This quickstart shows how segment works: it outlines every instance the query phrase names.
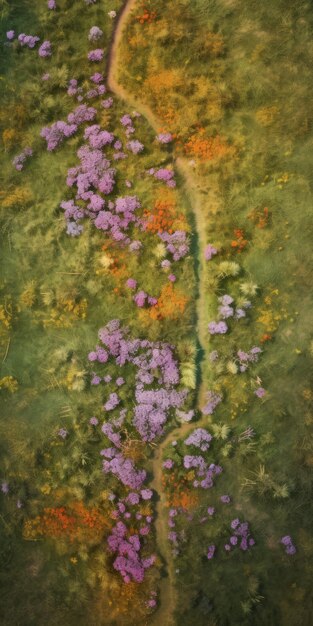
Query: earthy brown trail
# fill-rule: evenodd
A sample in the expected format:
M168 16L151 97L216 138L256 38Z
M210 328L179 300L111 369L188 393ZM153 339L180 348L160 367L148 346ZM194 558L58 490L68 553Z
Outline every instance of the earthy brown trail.
M166 574L161 581L160 606L154 616L149 619L149 626L175 626L174 614L178 601L177 589L175 583L175 575L176 565L171 553L170 545L167 538L168 532L166 499L162 487L162 458L163 450L176 438L186 436L196 425L187 423L171 431L158 446L155 453L152 465L153 480L151 486L158 494L159 498L156 508L157 517L156 522L156 532L158 548L164 563ZM184 181L184 192L194 213L198 242L199 259L197 313L197 333L200 346L205 355L207 345L207 317L205 291L204 250L206 243L205 223L201 206L202 202L191 164L187 159L180 157L175 160L175 166ZM137 99L118 82L119 76L119 45L123 38L127 22L138 0L127 0L120 14L116 25L108 59L107 70L107 87L129 106L136 110L146 119L157 134L163 128L161 123L146 104ZM202 383L198 389L198 406L203 406L205 389ZM205 423L206 425L206 418L197 424ZM206 196L206 206L209 200Z

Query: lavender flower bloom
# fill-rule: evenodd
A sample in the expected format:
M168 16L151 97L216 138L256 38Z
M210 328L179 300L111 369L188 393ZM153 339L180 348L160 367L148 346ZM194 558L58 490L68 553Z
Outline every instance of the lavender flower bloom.
M90 28L90 29L88 37L89 41L95 41L99 40L102 36L103 34L103 32L99 27L95 26L94 26Z
M94 416L92 417L91 417L89 421L90 425L95 426L97 426L99 422L99 420Z
M12 162L15 167L16 171L21 171L23 169L25 160L29 157L32 156L33 152L31 148L30 147L26 147L20 154L15 157L14 158Z
M7 481L2 481L1 486L1 490L3 494L7 495L9 492L10 491L9 484Z
M218 306L218 310L219 316L223 318L224 319L226 319L233 316L234 315L234 311L233 308L227 305L223 305L219 307Z
M173 139L173 137L171 133L159 133L156 137L157 141L158 141L163 144L167 144L171 142Z
M107 401L104 406L105 411L109 411L113 410L119 405L120 401L120 400L117 394L115 393L111 393L108 400Z
M151 499L153 495L153 491L150 489L144 489L140 492L143 500L149 500Z
M266 392L266 390L262 387L260 387L254 391L255 395L259 398L263 398L265 396Z
M25 46L32 49L33 48L34 48L36 44L40 39L39 37L30 35L27 35L23 33L21 33L18 37L18 42L22 45L20 46Z
M57 9L56 8L56 1L54 0L48 0L47 4L48 8L48 9L53 10Z
M206 451L209 449L211 440L212 440L212 435L202 428L198 428L194 430L184 442L186 446L193 445L201 449L201 451Z
M110 97L105 100L101 101L101 106L106 109L110 108L113 104L113 99L114 98Z
M129 278L126 282L126 286L131 289L136 289L137 285L137 281L134 279L133 278Z
M206 394L207 404L203 407L202 412L205 415L212 415L214 411L217 406L222 400L222 396L213 391L209 390Z
M140 142L137 140L132 140L127 143L126 146L132 153L136 155L144 150L144 145Z
M99 72L97 72L91 76L90 80L96 84L102 83L104 79L103 75Z
M296 552L296 548L293 543L291 538L288 534L287 536L283 536L280 541L281 544L285 546L285 550L286 554L290 555L294 555Z
M240 520L237 518L235 519L233 519L231 523L231 527L232 529L236 529L239 525L240 524Z
M246 317L246 314L244 310L240 308L236 308L235 313L235 319L239 320L240 319Z
M51 42L47 40L43 42L39 48L38 52L39 56L43 58L51 56L52 52L51 46Z
M209 244L206 247L204 252L205 260L209 261L210 260L216 255L218 251L213 245Z
M137 306L137 307L141 308L145 305L146 297L147 299L147 294L142 290L136 293L134 297L135 298L133 298Z
M58 435L63 439L65 439L67 437L68 433L68 431L64 428L62 428L58 430Z
M217 322L213 321L208 324L208 328L209 332L211 335L216 334L224 334L227 332L228 328L227 323L223 321Z
M174 461L171 459L166 459L163 463L162 465L164 469L172 469L172 468L174 465Z
M221 502L225 504L229 504L231 500L229 495L222 495L220 498Z
M9 30L11 31L7 31L6 36L9 41L13 40L15 36L15 31L13 30Z
M216 546L214 545L210 545L208 548L207 558L209 559L209 560L213 558L216 548Z
M94 62L99 62L103 59L104 51L103 49L97 48L99 49L95 49L89 52L87 56L88 56L88 60Z
M213 516L215 512L215 508L213 507L208 507L207 512L209 516Z
M118 377L116 380L117 387L118 386L122 386L125 382L124 378L122 377Z
M233 299L230 295L226 294L224 294L224 295L218 298L219 302L224 306L232 304L234 300Z
M171 282L175 282L176 280L176 276L173 274L169 274L168 276L168 280Z

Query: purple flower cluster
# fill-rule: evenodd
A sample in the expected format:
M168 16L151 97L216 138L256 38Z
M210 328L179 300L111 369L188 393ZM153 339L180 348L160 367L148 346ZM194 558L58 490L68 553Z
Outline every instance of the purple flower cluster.
M254 392L257 397L261 399L262 398L266 395L266 391L263 387L259 386Z
M217 547L213 544L208 547L207 557L209 561L210 560L213 558L213 557L215 553L216 548Z
M186 231L178 230L171 234L166 232L160 233L159 232L159 236L166 245L167 250L172 256L174 261L177 261L186 256L189 251L189 242Z
M173 139L173 137L171 133L159 133L156 138L161 144L166 144L170 143Z
M167 459L163 461L162 467L165 469L172 469L174 465L174 461L171 459Z
M132 140L128 142L127 142L126 146L128 150L129 150L135 155L143 151L144 150L144 146L140 141L136 140Z
M213 482L214 476L219 475L223 471L221 466L212 463L209 465L201 455L197 456L191 455L185 455L183 461L185 469L193 469L197 470L197 479L193 481L193 487L200 487L204 489L208 489L213 487Z
M98 27L96 26L92 26L94 27L91 27L89 32L88 39L91 41L95 41L99 40L102 36L103 35L103 31Z
M217 247L216 249L212 244L208 244L205 249L204 254L205 260L209 261L210 260L218 253Z
M11 30L6 32L6 36L9 41L12 41L13 40L15 36L15 31L13 30Z
M61 428L59 429L57 434L63 439L67 438L68 432L65 428Z
M133 124L133 121L131 115L127 114L125 114L120 119L121 125L124 127L126 136L128 137L134 133L135 132L135 128Z
M88 60L94 62L99 62L103 59L104 51L104 50L99 48L97 49L91 50L88 54Z
M217 406L222 400L222 396L213 391L209 390L206 394L206 398L207 402L205 406L203 407L202 412L205 415L211 415L215 412L214 411Z
M43 58L51 56L52 52L51 46L51 42L47 40L43 42L39 48L38 52L39 56Z
M153 177L160 181L165 182L168 187L172 188L176 187L176 183L174 179L174 172L172 169L166 168L161 168L157 170L154 169L156 168L150 168L148 171L149 174L155 176Z
M7 495L8 494L10 490L9 483L6 481L2 481L1 486L1 492L5 495Z
M233 532L229 539L228 543L226 543L224 547L226 551L230 551L236 547L240 547L241 550L246 551L255 545L255 541L250 533L249 526L248 522L240 522L239 518L235 518L237 519L233 519L230 525Z
M122 484L133 489L140 489L143 483L146 478L146 474L145 470L138 470L136 469L132 460L124 457L122 453L115 448L109 448L110 452L112 455L112 459L103 461L103 471L106 473L110 473L117 477ZM104 450L103 455L104 457Z
M290 536L288 534L287 536L283 536L280 541L281 544L284 545L286 554L290 555L294 555L296 552L297 551L295 546Z
M232 318L236 320L246 317L246 313L244 309L250 307L251 303L248 301L244 304L244 308L234 308L234 300L229 294L225 294L218 298L219 303L218 312L220 321L213 321L209 323L208 328L210 335L219 334L225 334L228 329L227 323L223 320L227 319Z
M29 157L32 156L33 152L31 148L30 147L26 147L19 155L15 156L12 162L16 170L20 171L23 169L25 160Z
M132 581L138 582L142 582L144 579L145 570L152 566L155 560L153 555L144 559L140 557L141 542L138 534L134 534L127 536L127 527L120 520L113 529L111 534L108 538L108 543L109 549L117 555L113 564L114 568L121 573L124 582L128 583Z
M77 107L73 112L68 115L67 122L61 121L54 122L50 127L43 127L40 134L47 142L47 150L52 151L57 148L60 143L66 138L71 137L77 130L79 125L94 118L97 110L84 104Z
M55 10L57 8L56 5L56 0L48 0L47 5L48 9L53 10Z
M250 352L245 352L242 350L238 350L237 352L237 356L239 360L239 368L241 372L243 372L247 370L249 363L254 363L258 362L259 356L262 351L260 347L255 346L248 351Z
M20 46L25 46L29 48L34 48L37 42L40 41L40 38L36 36L28 35L21 33L18 37L18 42L22 45Z
M211 440L212 440L212 436L209 432L202 428L198 428L194 430L184 442L186 446L192 445L196 447L200 448L200 450L204 452L209 449Z
M224 334L228 331L228 327L226 323L223 321L217 322L213 321L208 324L208 328L209 332L211 335L218 334Z

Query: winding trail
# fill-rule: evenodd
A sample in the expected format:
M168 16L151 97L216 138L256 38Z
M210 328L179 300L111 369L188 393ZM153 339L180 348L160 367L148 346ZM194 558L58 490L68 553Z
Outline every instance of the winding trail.
M152 470L153 478L150 486L157 492L159 499L156 506L156 528L157 544L163 563L165 573L160 582L160 605L157 611L149 620L149 626L175 626L175 620L174 614L178 603L178 596L175 581L175 571L176 567L167 537L168 533L166 498L162 488L162 455L165 448L178 437L186 436L195 427L195 423L186 423L169 432L157 448L152 463ZM196 329L200 349L204 357L207 351L207 305L204 264L204 250L207 242L206 238L205 221L202 208L202 200L197 181L189 161L183 157L174 158L174 165L180 177L183 190L190 207L194 214L199 256L197 274L198 284L197 303L196 307L197 313ZM119 74L119 46L123 38L126 25L138 0L127 0L117 18L107 62L107 84L109 89L121 100L138 111L148 122L157 134L162 128L162 124L153 113L149 107L131 94L118 82ZM197 403L201 407L204 403L205 388L200 375ZM197 426L207 425L207 417L197 422ZM213 191L211 201L215 201ZM206 199L206 206L209 199L207 194Z

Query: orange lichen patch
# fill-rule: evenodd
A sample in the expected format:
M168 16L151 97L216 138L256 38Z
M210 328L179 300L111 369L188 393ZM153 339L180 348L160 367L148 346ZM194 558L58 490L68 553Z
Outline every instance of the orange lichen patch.
M234 232L235 238L231 243L231 247L239 253L240 253L244 250L248 243L248 240L245 239L244 231L241 229L235 229Z
M204 161L209 161L219 159L226 157L233 157L236 153L236 148L228 144L226 140L218 135L207 138L204 136L205 130L201 128L198 133L191 136L184 148L187 155L196 157Z
M177 112L174 107L168 106L167 107L159 105L156 109L157 115L158 118L163 121L165 125L167 130L171 131L177 124Z
M157 304L149 309L143 309L139 311L139 315L143 322L149 323L149 320L155 320L160 321L163 319L173 319L171 320L179 319L184 313L187 304L190 299L180 291L171 283L170 283L163 286Z
M75 502L65 507L45 508L42 514L31 520L25 522L23 530L23 535L25 539L33 540L42 537L47 537L55 539L60 538L67 539L71 542L78 540L95 543L101 539L105 529L111 527L110 523L104 515L96 508L87 509L82 502Z
M258 228L262 229L266 227L269 223L270 216L268 207L263 207L265 208L256 208L251 211L248 216L248 220L249 218L257 227Z

